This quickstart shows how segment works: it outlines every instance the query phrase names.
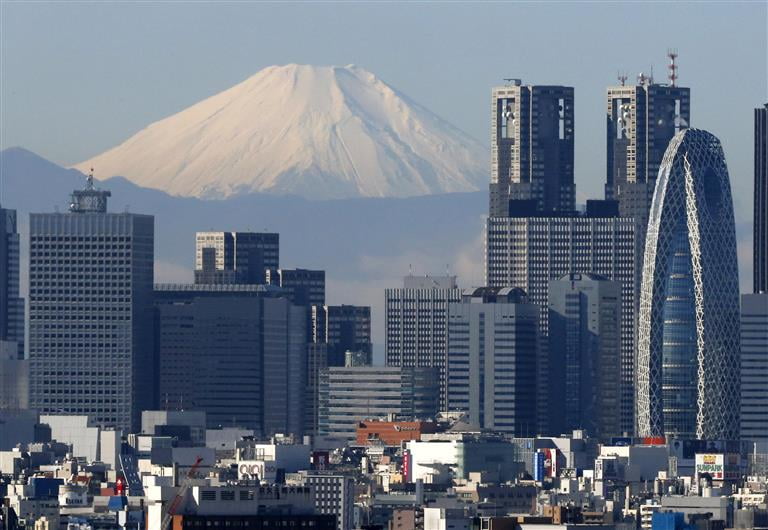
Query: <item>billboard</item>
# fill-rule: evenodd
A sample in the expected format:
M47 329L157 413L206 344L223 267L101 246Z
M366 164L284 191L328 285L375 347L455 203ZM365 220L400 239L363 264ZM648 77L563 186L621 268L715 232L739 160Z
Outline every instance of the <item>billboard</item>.
M239 480L252 480L275 481L277 473L276 465L274 461L240 461L237 463L238 475Z
M557 449L543 448L537 451L534 455L534 479L537 481L541 481L545 478L550 477L548 478L556 477L558 472L557 453L558 453Z

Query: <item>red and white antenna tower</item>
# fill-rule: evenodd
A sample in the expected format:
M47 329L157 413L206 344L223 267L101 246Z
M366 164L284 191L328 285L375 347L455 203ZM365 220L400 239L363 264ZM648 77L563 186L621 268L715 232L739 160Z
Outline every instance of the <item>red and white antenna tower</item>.
M668 68L669 72L668 76L671 86L676 86L676 81L678 78L676 60L678 54L676 49L668 49L667 56L670 61Z

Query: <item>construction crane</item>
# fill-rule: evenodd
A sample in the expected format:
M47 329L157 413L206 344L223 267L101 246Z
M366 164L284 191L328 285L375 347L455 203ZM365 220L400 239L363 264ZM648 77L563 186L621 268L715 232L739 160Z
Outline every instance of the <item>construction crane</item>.
M176 511L185 497L195 473L202 462L204 458L198 456L186 476L177 494L171 503L162 520L161 530L169 530L173 515L176 515Z

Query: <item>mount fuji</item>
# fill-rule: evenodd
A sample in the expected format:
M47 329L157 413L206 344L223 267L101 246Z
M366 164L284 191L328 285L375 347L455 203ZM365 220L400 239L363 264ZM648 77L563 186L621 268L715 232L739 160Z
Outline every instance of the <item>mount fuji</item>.
M101 177L121 176L141 187L159 189L176 196L215 199L258 193L300 196L311 199L332 199L362 197L403 197L484 189L488 181L488 148L362 68L351 65L343 67L292 65L267 67L239 84L150 125L119 145L74 167L86 173L92 166Z

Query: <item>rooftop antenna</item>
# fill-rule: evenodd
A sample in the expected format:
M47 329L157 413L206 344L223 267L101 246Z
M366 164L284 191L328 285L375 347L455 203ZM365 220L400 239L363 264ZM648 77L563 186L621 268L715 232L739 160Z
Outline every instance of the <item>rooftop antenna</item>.
M519 78L503 78L504 81L507 86L513 85L518 87L521 83L523 81Z
M650 65L650 73L648 77L648 84L651 85L654 83L653 66L654 65Z
M93 183L93 179L94 169L95 168L91 167L89 173L86 178L86 189L89 190L93 190L94 188Z
M617 75L617 78L620 84L620 86L625 86L626 81L628 78L628 74L619 72Z
M667 56L670 61L668 68L669 72L668 76L671 86L675 88L678 77L677 72L678 68L676 64L676 58L678 57L678 53L676 49L667 49Z

